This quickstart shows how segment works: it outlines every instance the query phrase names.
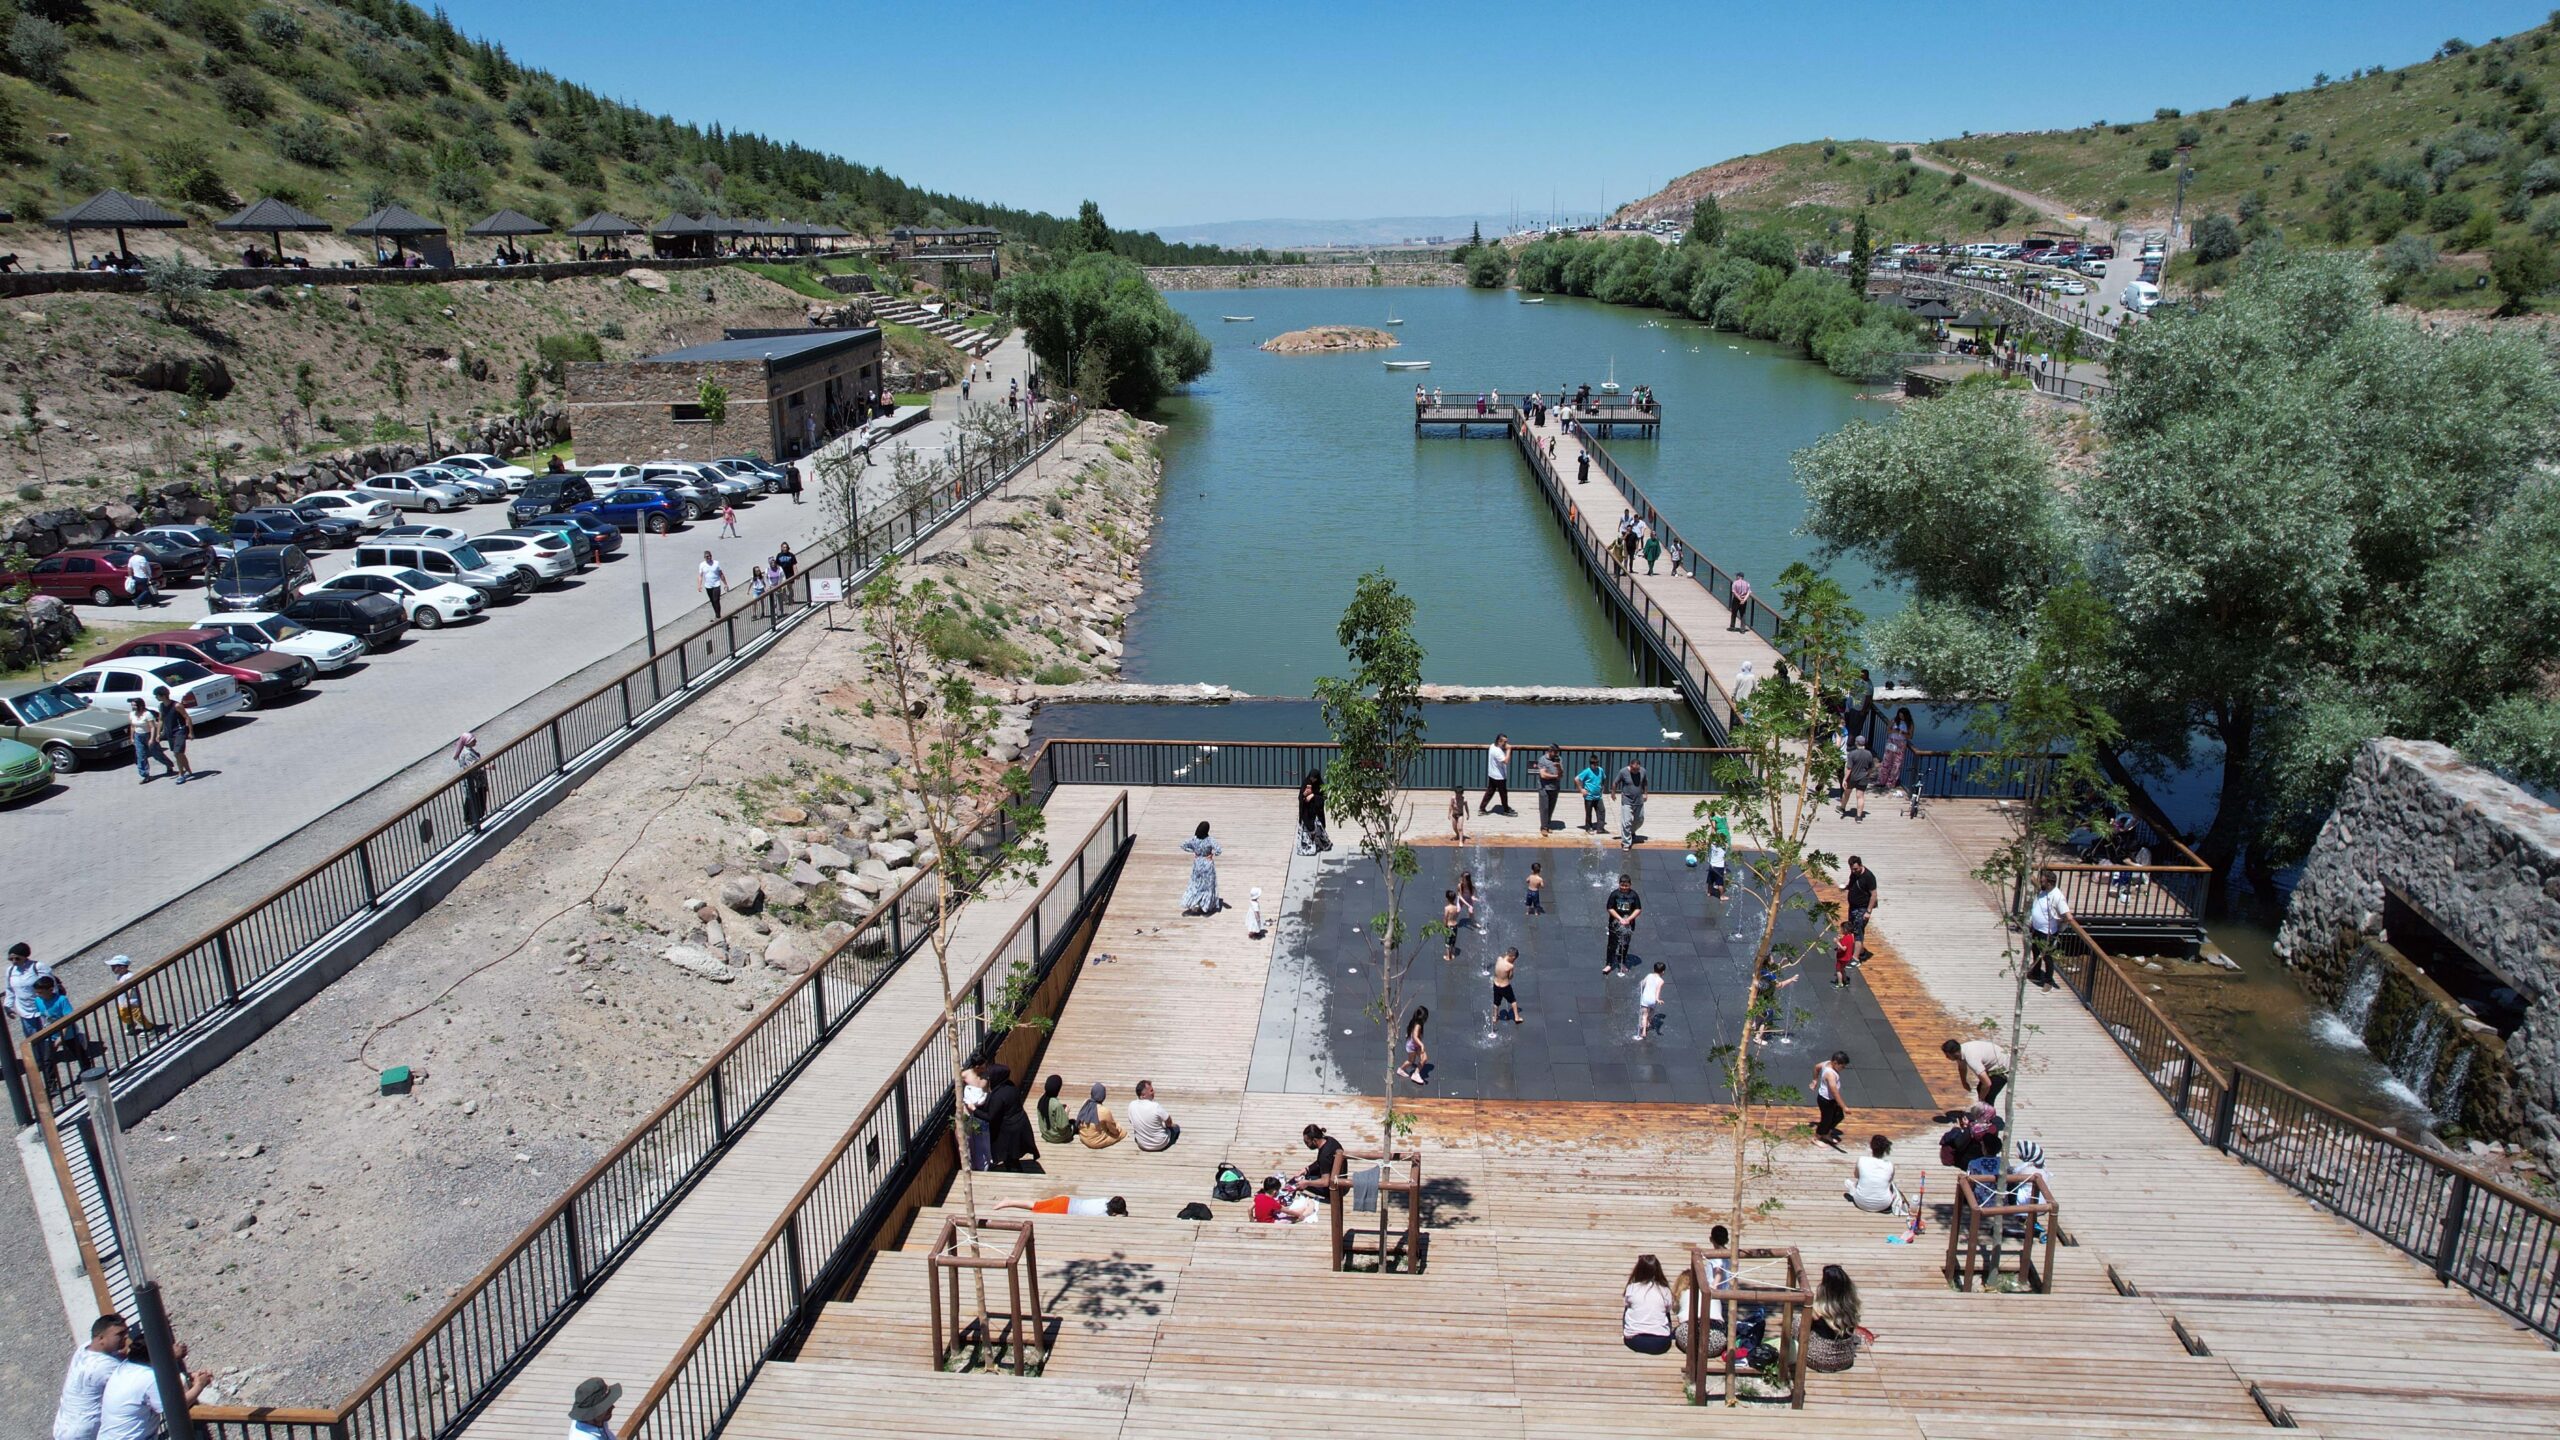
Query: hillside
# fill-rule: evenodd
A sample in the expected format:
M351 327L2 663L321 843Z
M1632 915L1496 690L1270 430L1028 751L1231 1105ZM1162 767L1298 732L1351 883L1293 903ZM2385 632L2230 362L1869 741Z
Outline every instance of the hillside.
M108 186L150 196L205 222L260 194L279 196L342 225L392 199L459 229L498 207L511 207L558 226L606 208L647 224L671 210L824 221L875 236L894 224L991 224L1030 244L1054 244L1075 222L924 190L873 167L754 134L697 128L615 102L581 84L515 63L500 44L461 35L447 19L398 0L0 0L0 159L9 167L0 203L18 222L0 229L0 250L58 265L62 237L34 223ZM1147 234L1120 234L1114 245L1144 264L1224 259L1211 247L1168 246ZM230 238L187 232L197 247L230 249Z
M1970 135L1925 143L1922 156L2056 201L2100 231L2117 225L2166 226L2175 200L2179 145L2190 145L2185 220L2226 215L2242 240L2272 231L2299 245L2379 247L2398 240L2396 290L2420 304L2481 304L2497 297L2477 289L2482 258L2500 250L2533 257L2527 285L2560 267L2560 48L2560 21L2475 47L2452 41L2437 55L2403 68L2315 78L2309 88L2245 97L2217 109L2102 120L2069 130ZM1698 196L1713 190L1726 210L1762 215L1807 236L1842 233L1860 205L1868 205L1879 240L2017 235L2033 217L1982 188L1895 158L1895 144L1862 140L1793 145L1694 171L1620 212L1626 217L1683 216Z

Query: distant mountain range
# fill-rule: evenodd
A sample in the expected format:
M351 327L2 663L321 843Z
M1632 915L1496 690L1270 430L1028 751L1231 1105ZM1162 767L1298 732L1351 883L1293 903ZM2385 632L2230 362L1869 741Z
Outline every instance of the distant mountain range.
M1506 232L1515 217L1507 213L1445 216L1396 216L1359 219L1269 219L1190 223L1150 227L1160 238L1172 243L1208 244L1234 248L1312 248L1330 246L1383 246L1439 238L1447 244L1463 240L1480 224L1488 237ZM1517 218L1523 226L1545 218L1524 213ZM1564 220L1590 221L1595 215L1560 216Z

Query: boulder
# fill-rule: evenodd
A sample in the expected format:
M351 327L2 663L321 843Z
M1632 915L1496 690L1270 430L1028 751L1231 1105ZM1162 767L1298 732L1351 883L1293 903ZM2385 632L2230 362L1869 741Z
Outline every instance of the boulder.
M804 887L812 887L823 883L826 878L815 865L803 859L792 863L783 874L789 883Z
M839 870L849 868L857 862L855 857L829 844L816 844L811 847L808 857L809 863L823 870Z
M228 397L235 385L224 361L218 356L157 354L140 359L111 362L104 371L110 378L126 380L143 389L166 393L187 394L200 379L207 397L218 400Z
M796 805L783 805L768 811L767 818L777 825L797 825L804 824L809 820L808 812Z
M765 898L769 905L778 909L798 908L806 903L806 891L802 886L787 878L776 878L765 883L763 889Z
M719 895L720 903L729 909L742 914L752 912L766 897L766 888L760 877L750 873L739 873L727 877L720 886Z
M869 859L880 864L886 872L908 864L916 854L917 846L908 840L882 840L872 844ZM867 863L864 868L870 869Z
M805 970L816 956L807 939L796 932L784 931L774 937L764 951L764 961L770 966L796 974Z
M671 285L664 273L644 267L637 267L624 272L623 277L625 281L650 292L661 294L669 293Z
M684 972L716 983L729 984L736 979L736 972L721 958L703 947L689 944L676 944L662 951L660 958Z

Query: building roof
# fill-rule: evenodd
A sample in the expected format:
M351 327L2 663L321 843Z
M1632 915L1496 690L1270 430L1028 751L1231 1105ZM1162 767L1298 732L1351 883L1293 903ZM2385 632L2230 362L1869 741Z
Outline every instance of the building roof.
M383 208L347 227L346 233L353 235L397 237L411 237L446 234L445 227L397 204Z
M503 209L468 227L466 234L472 236L519 236L552 233L552 227L513 209Z
M262 197L232 216L214 223L214 228L221 231L278 233L286 231L323 232L333 229L329 222L278 199Z
M569 228L565 233L574 236L619 236L643 233L645 228L612 212L599 211Z
M67 230L82 229L182 228L190 223L186 218L151 201L109 189L52 218L49 225Z
M652 236L665 238L699 236L707 236L715 233L700 221L679 211L669 215L650 230Z
M803 360L877 340L880 332L873 327L777 333L731 338L698 344L641 358L641 363L707 363L764 360L768 362Z
M892 231L893 236L921 239L956 237L966 236L971 237L1000 234L996 226L963 226L962 227L936 228L900 227Z

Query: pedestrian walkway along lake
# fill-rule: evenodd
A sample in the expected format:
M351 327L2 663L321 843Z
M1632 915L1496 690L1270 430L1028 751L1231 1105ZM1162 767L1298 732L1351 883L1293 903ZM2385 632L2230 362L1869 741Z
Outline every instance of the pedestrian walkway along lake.
M1512 448L1490 428L1481 440L1415 438L1409 401L1416 381L1450 390L1601 384L1613 370L1622 387L1651 386L1667 420L1658 441L1619 437L1608 447L1668 517L1728 568L1767 578L1816 547L1797 531L1803 500L1788 463L1791 453L1855 418L1890 414L1850 385L1774 347L1645 310L1558 299L1523 307L1511 293L1437 288L1182 292L1168 296L1216 347L1213 371L1164 407L1165 499L1142 600L1128 627L1126 673L1130 680L1225 683L1256 694L1299 695L1342 664L1334 628L1357 574L1382 565L1415 600L1427 680L1484 684L1622 684L1635 678ZM1323 323L1380 326L1393 303L1398 349L1336 355L1274 355L1254 348L1278 332ZM1832 568L1873 615L1899 606L1862 570L1847 562ZM1382 359L1431 361L1429 372L1386 371Z

